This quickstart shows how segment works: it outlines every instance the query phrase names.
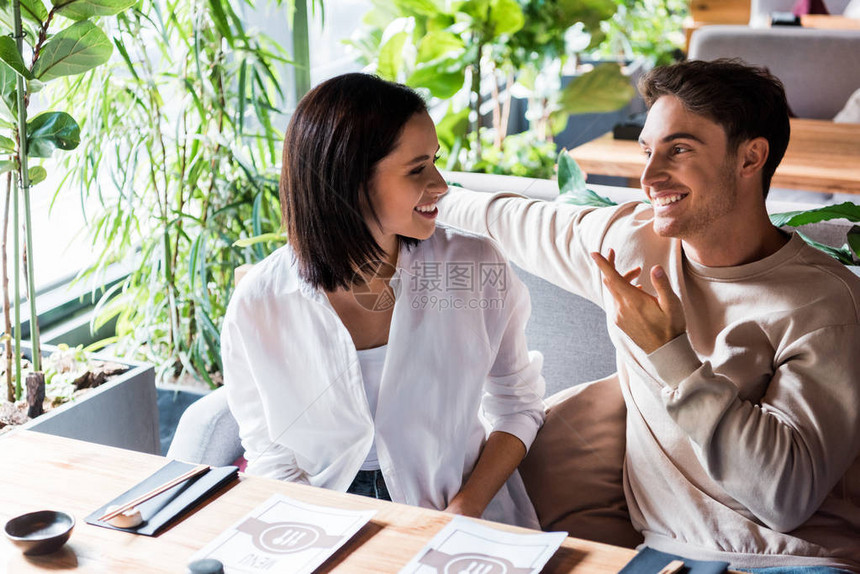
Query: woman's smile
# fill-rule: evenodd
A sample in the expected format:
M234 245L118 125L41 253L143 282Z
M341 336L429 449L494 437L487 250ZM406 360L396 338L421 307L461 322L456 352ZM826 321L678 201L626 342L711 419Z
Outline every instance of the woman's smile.
M414 209L420 216L429 219L435 219L438 214L438 210L436 206L436 200L431 201L433 202L417 206Z

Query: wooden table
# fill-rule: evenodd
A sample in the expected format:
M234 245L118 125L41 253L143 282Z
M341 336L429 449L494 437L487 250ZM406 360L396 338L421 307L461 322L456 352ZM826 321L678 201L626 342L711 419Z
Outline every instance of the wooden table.
M799 189L819 192L860 194L860 124L835 123L823 120L791 119L791 137L787 151L772 180L772 187ZM638 180L645 166L645 157L636 141L614 139L610 133L573 149L570 154L587 174L625 177ZM634 187L639 184L631 182Z
M692 0L688 1L689 9L689 16L684 23L685 41L685 52L687 54L692 33L704 26L709 25L741 24L746 26L750 20L750 0Z
M826 29L837 30L860 30L860 19L846 17L839 15L803 15L801 18L801 25L806 28Z
M276 492L312 503L358 509L375 508L379 512L359 533L320 568L317 572L374 573L398 572L450 519L449 514L272 480L243 476L189 516L154 539L89 525L84 522L85 516L165 464L165 458L26 431L19 431L0 438L3 462L0 466L0 519L3 523L15 515L42 509L63 510L74 515L77 522L70 541L57 553L40 557L24 557L4 536L0 544L0 572L14 574L52 570L71 570L104 573L182 573L193 554ZM544 569L546 573L591 572L617 572L636 553L632 550L568 537ZM523 529L488 523L496 527L514 531Z

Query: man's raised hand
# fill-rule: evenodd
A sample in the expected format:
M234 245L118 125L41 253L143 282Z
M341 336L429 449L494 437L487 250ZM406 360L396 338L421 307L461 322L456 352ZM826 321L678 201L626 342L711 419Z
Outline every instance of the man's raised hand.
M610 249L607 259L595 251L591 255L604 277L603 282L610 292L616 302L614 323L624 332L644 351L650 354L682 333L687 329L681 301L673 291L664 270L659 265L652 267L650 274L656 297L647 293L639 286L632 285L632 281L641 274L641 268L638 267L622 275L615 269L615 252Z

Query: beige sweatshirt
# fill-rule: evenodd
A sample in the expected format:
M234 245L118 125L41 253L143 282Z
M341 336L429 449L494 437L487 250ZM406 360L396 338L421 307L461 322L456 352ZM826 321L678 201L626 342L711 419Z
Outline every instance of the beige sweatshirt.
M440 205L440 218L447 223L489 235L501 244L503 252L522 268L609 309L614 303L588 253L614 248L619 272L642 266L641 284L653 295L647 270L658 263L664 267L684 306L688 331L648 356L611 322L607 328L616 347L620 382L628 411L625 490L634 526L642 532L649 547L698 559L728 560L734 568L794 565L829 565L860 571L860 278L795 235L780 251L762 260L737 267L709 268L685 258L680 240L663 238L653 232L651 207L641 202L599 209L545 202L512 195L454 191Z

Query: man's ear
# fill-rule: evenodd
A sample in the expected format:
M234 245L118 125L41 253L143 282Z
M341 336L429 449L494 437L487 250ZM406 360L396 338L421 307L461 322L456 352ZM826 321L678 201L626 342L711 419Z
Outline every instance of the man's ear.
M756 175L763 169L769 155L769 142L763 137L757 137L743 143L739 146L738 155L741 159L741 174L744 178Z

